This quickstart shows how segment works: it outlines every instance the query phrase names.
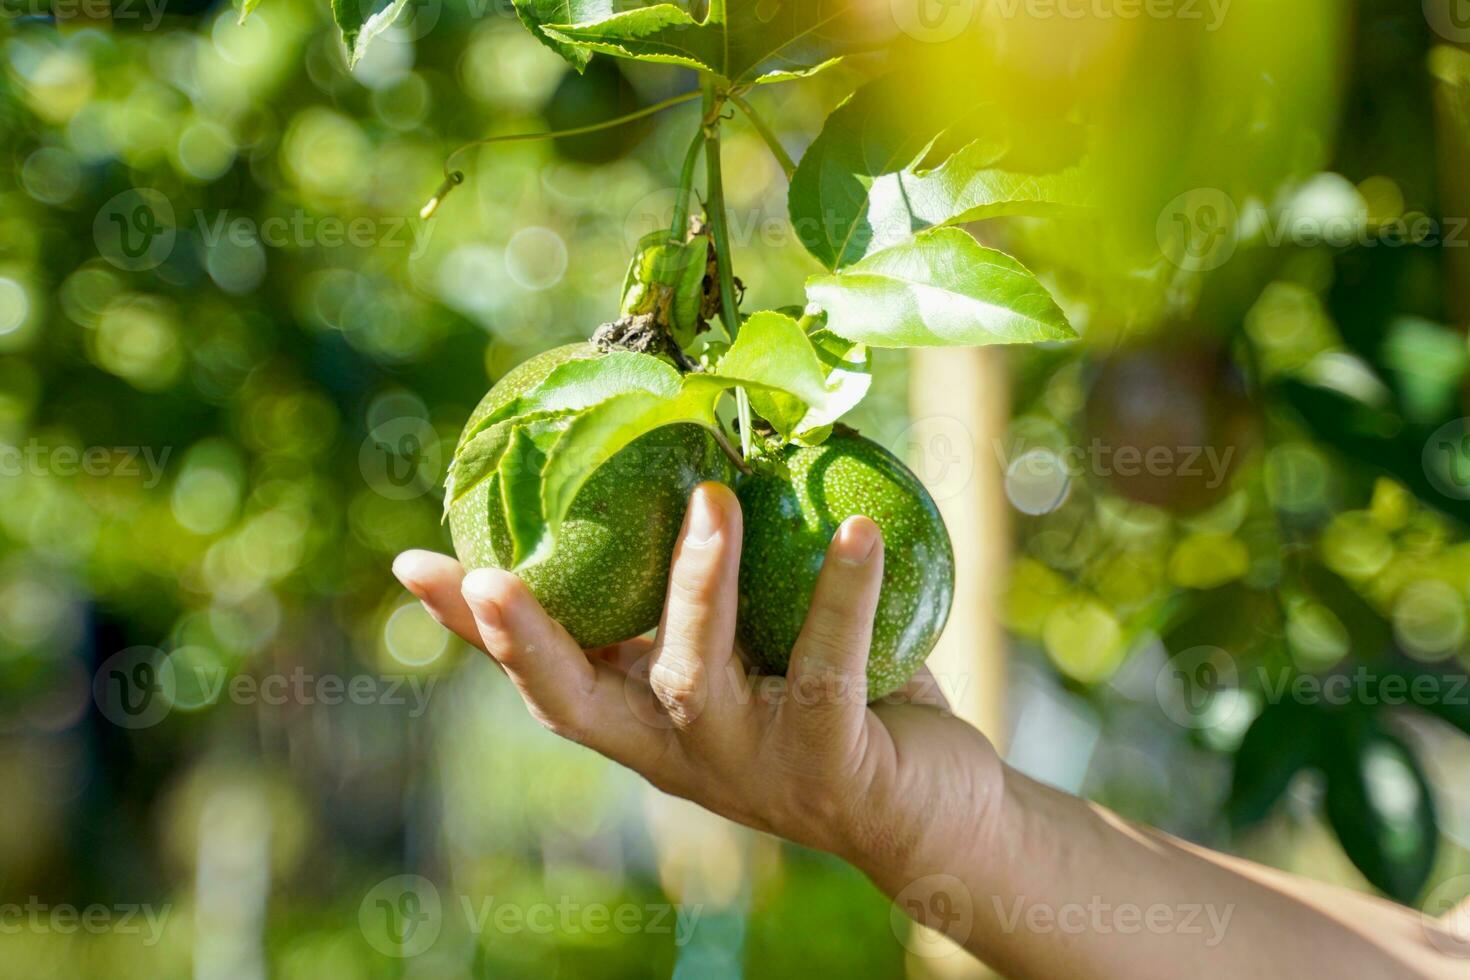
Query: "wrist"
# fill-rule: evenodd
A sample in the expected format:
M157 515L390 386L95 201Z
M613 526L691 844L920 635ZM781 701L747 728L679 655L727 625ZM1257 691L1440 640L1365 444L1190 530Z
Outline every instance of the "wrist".
M912 832L907 835L897 834L894 847L869 847L846 857L889 895L895 897L913 889L920 881L948 876L965 882L967 888L994 891L990 884L1011 851L1023 822L1018 811L1025 805L1017 791L1024 778L1008 768L991 749L959 786L949 786L934 798L918 802L911 809Z

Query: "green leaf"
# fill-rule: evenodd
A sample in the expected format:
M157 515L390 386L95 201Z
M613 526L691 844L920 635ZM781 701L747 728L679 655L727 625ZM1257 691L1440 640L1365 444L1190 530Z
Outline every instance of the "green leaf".
M641 436L668 425L684 423L698 424L718 432L715 404L722 390L721 386L709 382L705 376L690 376L691 383L674 399L640 391L618 395L589 409L574 419L549 452L542 477L539 514L546 527L541 533L546 541L553 543L579 490L600 466Z
M243 24L248 16L254 11L259 4L260 0L232 0L233 6L238 13L238 23Z
M509 419L531 415L579 411L619 394L641 391L672 398L679 393L682 378L673 366L654 356L626 351L615 351L602 356L569 361L558 366L536 387L508 403L481 421L478 429L483 430Z
M514 420L494 425L481 431L461 446L450 465L446 485L445 508L456 502L476 486L492 475L497 470L509 444L514 430Z
M811 334L811 339L826 372L829 397L824 405L814 406L802 420L795 432L799 436L822 429L827 429L863 401L872 386L872 354L866 345L854 342L821 328Z
M793 227L808 250L829 269L839 269L926 228L1008 215L1048 215L1083 205L1087 199L1077 170L1055 172L1064 161L1074 161L1082 149L1074 127L1049 121L1043 129L1027 120L1028 140L1038 134L1047 144L1045 153L1013 145L1012 134L1021 124L993 106L973 107L960 119L945 114L953 110L914 98L914 80L894 74L868 83L834 111L803 157L792 180L788 206Z
M635 386L578 409L569 422L562 416L546 420L546 430L531 429L531 435L557 428L561 431L553 444L539 439L537 445L546 456L543 466L528 447L512 457L517 436L496 431L501 427L518 425L519 419L502 420L471 444L488 458L495 449L494 439L504 440L498 471L507 508L517 508L511 524L522 523L515 564L534 562L549 552L579 490L599 467L639 437L669 424L694 423L719 432L716 404L726 390L742 386L754 392L780 392L800 402L803 418L809 405L829 410L836 397L853 398L852 385L829 389L827 369L817 349L796 320L784 314L766 310L749 318L712 373L689 374L670 387L667 377L631 360L617 378L657 379L645 388ZM528 480L539 471L539 507L525 503L525 484L516 484L506 467L519 466L519 479ZM558 396L537 404L565 406L569 399ZM564 368L605 362L616 354L594 361L568 363ZM588 383L582 371L569 371L565 377ZM616 375L610 372L595 376L600 383ZM630 356L656 362L643 354ZM834 340L830 350L841 349ZM461 492L456 477L455 492Z
M1414 905L1429 878L1438 848L1438 825L1432 793L1427 778L1409 748L1360 711L1347 711L1340 717L1327 769L1326 814L1348 857L1374 886L1400 903Z
M830 395L821 361L809 338L795 319L773 311L761 311L750 316L741 328L737 338L706 380L720 383L730 387L753 387L781 392L799 399L808 406L825 405Z
M779 70L770 70L760 75L754 79L754 84L760 85L775 84L784 82L809 78L840 64L845 60L842 56L835 56L810 67Z
M617 395L632 392L643 392L674 399L682 389L681 375L671 365L653 356L617 350L604 356L567 361L553 370L539 385L480 420L474 429L466 432L451 464L447 480L446 508L496 472L510 447L517 428L535 426L532 432L544 441L547 431L560 431L570 416Z
M598 21L611 16L615 11L614 0L513 0L517 16L528 30L546 46L560 55L581 73L592 58L592 52L583 47L571 44L548 35L543 29L545 25L553 23L565 24Z
M829 66L839 51L857 42L862 34L857 0L825 0L821 2L782 0L710 0L707 16L699 21L682 8L666 2L588 22L571 22L543 25L546 34L558 41L625 58L680 65L714 73L736 86L805 77Z
M346 47L348 69L355 67L362 57L371 41L390 27L403 12L407 5L407 0L332 0L332 13ZM371 12L364 18L365 9L370 7Z
M905 172L885 177L874 186L869 203L869 252L888 247L926 228L1010 216L1046 217L1071 213L1088 206L1088 198L1080 172L1075 168L1052 174L1035 174L988 167L982 162L991 156L991 147L979 142L965 146L934 170L921 173Z
M453 495L463 495L471 480L497 474L510 526L517 527L515 567L535 562L548 553L579 490L599 467L640 436L670 424L693 423L718 432L717 401L729 388L781 393L800 405L800 420L815 408L831 413L839 403L858 397L857 383L845 378L828 385L831 374L865 371L853 356L851 344L829 336L818 349L793 317L765 310L750 317L712 372L679 376L672 368L647 355L617 353L593 360L569 362L556 369L540 387L488 418L492 424L458 453L452 472ZM528 483L539 479L539 505L528 503ZM546 412L544 420L517 413L531 409ZM526 446L519 433L524 426L536 445ZM544 463L533 450L545 453Z
M498 468L510 444L516 428L539 422L554 422L567 416L564 411L525 414L499 422L481 430L458 449L449 469L445 500L446 513L448 506L461 499L482 481L492 476Z
M824 378L825 396L820 403L813 405L783 391L751 390L749 394L752 406L758 415L770 422L784 440L793 440L811 445L822 442L830 432L831 426L863 400L872 384L871 354L865 345L854 343L821 328L809 335L809 343L817 357Z
M1323 744L1322 732L1329 719L1320 712L1291 699L1267 706L1250 726L1235 754L1232 783L1226 810L1233 827L1244 830L1266 819L1299 771L1321 764Z
M1470 352L1466 348L1463 335L1457 330L1414 317L1400 317L1389 324L1380 349L1382 362L1393 374L1406 416L1416 423L1428 425L1448 418L1457 396L1463 390L1466 372L1470 367Z
M874 184L885 175L894 174L918 162L939 129L902 112L903 102L913 103L912 93L906 97L898 78L891 76L866 84L834 110L802 158L791 180L788 205L792 226L807 249L830 270L849 264L867 253L872 231L867 219L868 200Z
M542 475L547 459L546 453L527 426L515 425L498 471L503 512L512 543L512 565L517 568L540 561L549 552L550 539L541 510L541 493Z
M909 241L878 252L839 273L811 278L807 284L808 298L828 312L828 329L843 338L877 347L958 346L1030 343L1071 339L1076 336L1059 307L1034 275L1015 259L983 246L960 229L942 228L921 233Z

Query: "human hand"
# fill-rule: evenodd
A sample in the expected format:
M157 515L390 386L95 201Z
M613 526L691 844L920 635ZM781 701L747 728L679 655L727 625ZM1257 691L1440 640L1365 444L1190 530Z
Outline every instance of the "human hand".
M957 846L983 842L1003 788L1002 766L993 748L975 729L953 716L927 669L900 693L867 706L865 669L884 561L881 532L871 520L854 517L841 526L830 548L786 678L753 676L746 671L736 650L735 629L742 521L738 500L728 488L711 482L695 490L673 562L665 610L656 641L637 640L604 650L582 651L514 574L491 568L466 574L454 559L426 552L407 552L394 563L395 574L439 622L491 656L517 686L530 711L545 727L637 771L655 786L743 824L840 855L880 880L897 880L953 862Z

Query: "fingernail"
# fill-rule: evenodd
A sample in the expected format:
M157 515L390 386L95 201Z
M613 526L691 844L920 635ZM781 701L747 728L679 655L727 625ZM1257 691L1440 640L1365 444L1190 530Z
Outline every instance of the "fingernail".
M695 490L690 503L685 541L692 546L701 547L708 544L720 530L724 520L722 510L715 502L711 490L704 486L700 486Z
M865 517L849 518L838 530L834 554L839 560L852 565L864 565L871 560L877 550L882 534L874 523Z
M392 566L392 571L395 577L408 589L414 592L414 567L417 561L417 552L409 551L400 554L395 559Z
M462 594L470 605L477 619L484 625L499 629L503 621L501 610L493 597L495 592L495 573L487 568L469 573L462 582Z

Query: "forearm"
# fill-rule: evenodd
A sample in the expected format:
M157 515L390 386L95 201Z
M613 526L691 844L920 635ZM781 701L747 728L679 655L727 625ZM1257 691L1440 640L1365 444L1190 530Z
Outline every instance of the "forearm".
M1419 913L1378 899L1314 882L1203 849L1130 824L1102 808L1045 787L1007 769L1001 803L988 815L978 847L929 845L914 856L912 867L867 868L879 885L899 899L907 912L946 932L1008 976L1016 978L1173 978L1185 973L1197 978L1292 977L1319 973L1367 978L1465 977L1467 964L1440 951Z

